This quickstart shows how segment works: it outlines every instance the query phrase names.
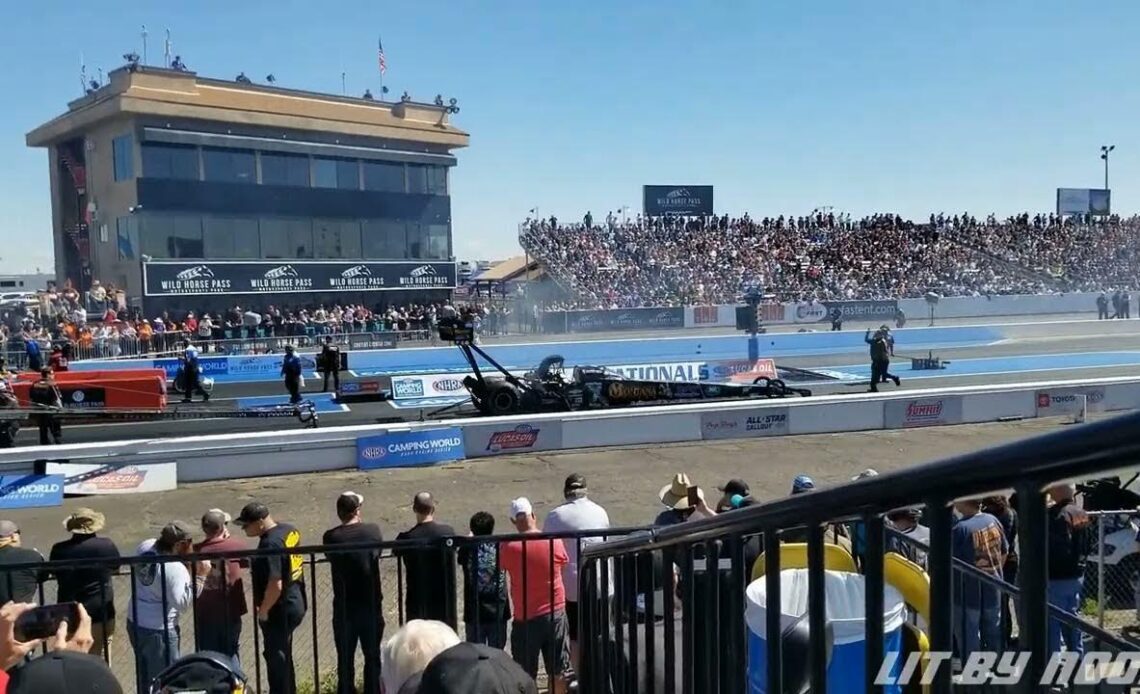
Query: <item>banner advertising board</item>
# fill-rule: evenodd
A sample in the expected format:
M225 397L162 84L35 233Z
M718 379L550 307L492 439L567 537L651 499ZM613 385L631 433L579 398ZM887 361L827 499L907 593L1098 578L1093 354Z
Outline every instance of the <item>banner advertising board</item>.
M703 412L701 422L702 440L716 440L788 435L789 408L784 407L722 412Z
M614 372L633 380L693 381L702 380L702 368L706 365L701 362L681 362L671 363L606 366L606 370Z
M706 216L714 214L713 193L713 186L701 185L678 186L662 185L644 185L643 190L643 211L646 216L682 215L687 216Z
M200 373L204 376L214 377L229 374L230 360L225 357L205 357L199 356L199 363ZM180 359L172 358L153 360L153 368L164 370L168 378L173 379L181 365ZM278 372L281 364L278 360Z
M397 337L395 333L352 333L348 335L348 343L349 349L354 350L393 349L397 347Z
M1111 214L1111 191L1107 189L1084 189L1058 188L1056 208L1059 216L1078 214L1107 215Z
M773 380L779 376L773 359L758 359L754 361L746 360L734 360L711 362L702 366L699 372L700 380L708 380L724 382L731 382L752 383L757 377L765 377Z
M173 462L119 466L89 464L47 462L45 470L49 475L62 475L65 479L64 493L74 495L111 495L144 493L173 490L177 488L177 464Z
M465 459L464 431L457 427L390 433L357 439L357 453L358 467L363 470L423 466Z
M435 261L379 261L360 262L295 260L290 262L272 261L155 261L143 263L144 296L272 294L288 293L382 291L428 289L453 289L456 285L457 264L453 262Z
M962 420L962 396L945 396L900 400L889 400L884 402L884 414L885 428L892 429L961 424Z
M684 307L666 307L664 308L638 308L607 310L582 310L545 312L543 320L547 332L595 332L656 329L675 329L684 327Z
M10 509L61 506L63 501L65 479L63 475L55 474L43 475L0 475L0 509Z
M544 420L519 423L515 425L507 424L478 425L464 428L464 434L467 458L506 454L556 450L562 448L562 422L555 420Z
M432 397L447 397L466 396L467 392L463 384L464 374L440 374L437 375L392 377L392 391L394 399L402 399Z
M1076 387L1037 391L1035 395L1037 417L1046 417L1077 414L1080 409L1079 395L1086 395L1087 411L1099 411L1104 409L1104 403L1106 395L1106 388L1102 387Z

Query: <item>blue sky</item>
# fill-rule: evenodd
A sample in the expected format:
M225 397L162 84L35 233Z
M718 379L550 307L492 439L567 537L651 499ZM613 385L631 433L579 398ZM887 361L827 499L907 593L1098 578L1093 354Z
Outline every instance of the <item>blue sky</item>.
M0 46L8 98L0 116L0 272L14 272L52 265L46 153L24 147L25 132L62 111L79 93L79 58L83 53L90 73L119 66L123 52L141 49L140 26L148 26L151 62L161 59L164 28L171 28L175 50L194 71L214 77L277 75L279 85L339 93L344 70L350 94L377 87L376 35L383 35L392 97L407 89L415 98L457 97L461 110L455 122L473 135L452 178L454 242L460 259L493 258L514 253L517 224L536 204L542 213L576 220L589 208L597 218L623 205L638 209L641 184L713 184L720 212L800 215L824 204L856 214L888 210L915 217L939 210L1007 213L1051 208L1057 186L1096 187L1103 184L1099 145L1116 144L1110 169L1115 210L1130 213L1140 209L1139 90L1129 85L1139 70L1140 4L1133 0L1104 0L1095 4L1042 0L978 3L959 0L837 0L812 2L649 0L392 2L277 0L168 2L42 0L6 6Z

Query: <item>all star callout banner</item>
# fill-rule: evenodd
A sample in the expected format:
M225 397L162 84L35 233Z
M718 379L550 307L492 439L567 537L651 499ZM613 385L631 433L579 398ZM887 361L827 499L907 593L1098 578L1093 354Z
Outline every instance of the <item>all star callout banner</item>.
M456 263L440 261L380 261L358 262L332 261L152 261L143 264L144 295L149 296L258 294L297 292L380 291L427 289L453 289L456 285Z

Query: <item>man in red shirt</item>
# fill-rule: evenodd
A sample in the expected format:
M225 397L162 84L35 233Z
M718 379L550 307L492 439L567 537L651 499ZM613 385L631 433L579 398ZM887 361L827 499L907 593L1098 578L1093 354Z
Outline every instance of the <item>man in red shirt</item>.
M196 623L195 628L199 649L221 653L232 658L235 665L239 664L238 656L243 618L248 612L242 575L243 565L248 567L248 560L234 558L213 560L211 570L195 610ZM193 547L195 553L208 554L241 551L249 549L246 543L231 536L228 529L231 519L230 515L219 509L212 509L202 516L201 526L206 539Z
M570 670L568 626L565 610L565 590L562 579L562 569L569 561L563 543L559 540L508 541L500 546L500 565L509 575L514 618L510 636L512 657L532 677L537 677L539 654L543 659L545 669L556 693L565 691L565 682L561 676ZM511 502L510 513L512 522L520 534L540 534L531 503L524 497Z

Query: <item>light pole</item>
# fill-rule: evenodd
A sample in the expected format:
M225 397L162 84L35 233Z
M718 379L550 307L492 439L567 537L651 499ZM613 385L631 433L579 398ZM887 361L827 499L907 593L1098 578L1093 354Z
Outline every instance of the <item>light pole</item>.
M1105 145L1100 147L1101 151L1100 157L1104 162L1104 189L1109 190L1109 154L1115 149L1115 145Z

